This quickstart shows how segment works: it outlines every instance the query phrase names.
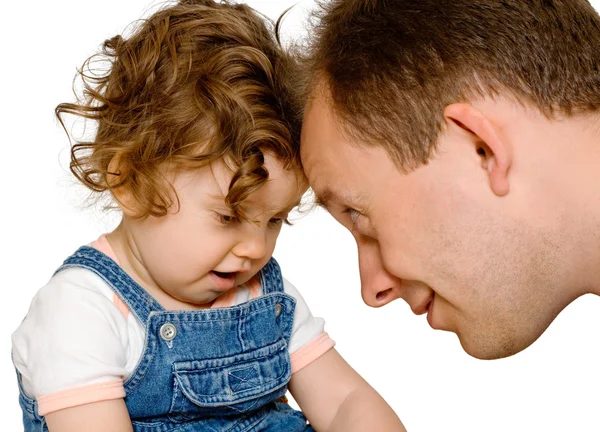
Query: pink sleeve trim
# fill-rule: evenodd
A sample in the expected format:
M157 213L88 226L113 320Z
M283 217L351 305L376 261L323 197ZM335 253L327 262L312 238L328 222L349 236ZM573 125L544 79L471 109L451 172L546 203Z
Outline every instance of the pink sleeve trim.
M259 274L257 274L248 281L246 283L247 288L248 286L250 296L251 298L255 298L259 297L261 286L261 280Z
M335 346L335 343L325 331L321 335L302 347L291 355L292 373L296 373L317 359Z
M123 398L126 396L123 384L123 380L118 380L83 386L61 391L37 398L39 415L43 416L51 412L95 402Z
M230 290L222 294L213 301L211 308L224 308L232 306L234 302L238 288L239 287L235 287Z
M106 255L118 264L118 261L113 249L107 239L105 234L103 234L96 240L91 243L91 246L98 250ZM128 308L121 298L115 293L113 297L113 303L127 320L129 313Z

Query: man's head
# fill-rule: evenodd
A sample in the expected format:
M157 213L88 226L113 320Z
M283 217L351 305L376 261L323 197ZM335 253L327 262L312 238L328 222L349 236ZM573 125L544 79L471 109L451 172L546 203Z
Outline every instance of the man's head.
M302 140L303 163L314 190L334 217L349 228L357 239L364 301L377 307L402 296L416 313L427 312L431 326L456 332L467 352L480 358L495 358L518 352L533 342L569 302L592 289L590 281L598 272L590 263L598 257L600 247L588 232L598 228L596 213L588 211L600 198L589 178L600 149L589 144L596 141L600 92L600 18L586 1L348 0L332 2L324 8L309 57L308 101Z

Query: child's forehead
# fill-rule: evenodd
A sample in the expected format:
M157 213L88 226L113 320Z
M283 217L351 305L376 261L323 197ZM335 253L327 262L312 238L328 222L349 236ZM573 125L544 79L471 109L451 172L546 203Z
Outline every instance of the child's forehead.
M308 186L304 172L299 168L285 169L283 163L266 153L264 167L269 172L269 178L261 187L249 194L242 204L245 209L260 209L284 211L289 211L296 207ZM213 201L223 201L227 195L235 172L230 163L220 160L212 163L208 166L211 190L206 196Z
M268 186L261 190L254 192L242 203L242 207L249 212L256 212L265 211L271 213L286 213L290 212L299 205L302 197L302 191L295 188L283 193L269 193Z
M307 180L302 168L293 166L286 168L286 164L282 161L274 156L270 153L264 153L264 162L263 167L268 173L268 183L274 183L278 185L284 183L293 183L299 187L307 187ZM223 158L210 162L209 167L215 181L221 185L226 183L226 187L224 191L226 191L234 175L238 172L239 168L230 158ZM243 168L245 171L247 167Z

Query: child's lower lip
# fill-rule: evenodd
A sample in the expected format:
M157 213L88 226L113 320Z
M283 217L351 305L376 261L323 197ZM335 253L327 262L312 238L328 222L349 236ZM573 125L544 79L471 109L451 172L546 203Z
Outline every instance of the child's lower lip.
M225 291L230 289L234 287L236 275L235 273L230 276L226 278L218 276L218 275L211 271L209 275L211 279L215 285L215 287L219 290Z

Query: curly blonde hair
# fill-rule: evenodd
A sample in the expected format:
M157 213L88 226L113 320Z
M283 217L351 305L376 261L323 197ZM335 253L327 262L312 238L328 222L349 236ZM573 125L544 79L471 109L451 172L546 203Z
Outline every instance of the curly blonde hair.
M97 133L92 141L75 141L71 149L70 171L91 191L102 192L125 188L136 203L136 216L164 216L177 197L160 169L168 164L181 169L193 169L226 157L234 172L225 201L235 216L243 217L242 202L267 181L269 174L264 166L264 153L269 152L282 162L285 169L301 169L299 146L302 105L292 90L296 69L294 60L282 48L272 24L246 5L206 0L182 0L155 13L135 26L130 37L118 35L104 42L99 53L87 59L76 75L83 80L83 96L75 103L61 103L54 111L66 131L63 115L71 114L97 122ZM107 62L111 66L103 72L93 68L99 62Z

